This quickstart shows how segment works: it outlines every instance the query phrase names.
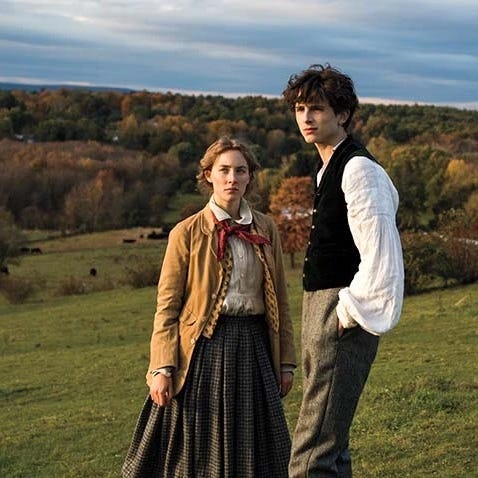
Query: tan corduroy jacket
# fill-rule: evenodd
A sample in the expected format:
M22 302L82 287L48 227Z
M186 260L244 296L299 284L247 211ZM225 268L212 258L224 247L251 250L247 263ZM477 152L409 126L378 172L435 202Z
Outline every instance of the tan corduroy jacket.
M157 305L150 347L150 363L147 375L147 383L151 383L151 371L166 366L175 366L174 379L174 396L180 391L184 383L194 348L197 341L211 317L224 274L223 269L217 259L217 237L210 207L207 204L203 210L177 224L170 233L158 284ZM261 245L267 266L270 271L274 285L279 313L279 327L276 333L269 326L269 333L274 369L280 384L280 365L296 365L296 360L292 324L290 319L286 284L280 240L277 228L271 218L259 212L253 210L253 223L257 233L270 239L271 245Z

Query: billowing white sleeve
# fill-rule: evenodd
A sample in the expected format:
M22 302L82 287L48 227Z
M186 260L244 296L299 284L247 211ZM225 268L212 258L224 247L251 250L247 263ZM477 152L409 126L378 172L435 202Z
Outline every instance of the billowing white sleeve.
M400 318L403 301L404 279L403 257L400 238L396 224L396 213L398 206L398 194L390 178L381 166L367 158L358 156L351 159L345 167L342 182L342 187L347 205L349 226L355 243L360 253L360 261L359 268L349 287L340 290L337 311L338 318L345 328L350 328L358 324L367 331L375 335L381 335L394 327Z

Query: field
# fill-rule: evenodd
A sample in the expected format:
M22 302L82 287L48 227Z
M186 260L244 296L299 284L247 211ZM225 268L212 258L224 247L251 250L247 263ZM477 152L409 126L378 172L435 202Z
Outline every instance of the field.
M133 244L124 244L125 231L72 238L58 238L37 243L44 253L24 257L18 265L11 267L11 275L34 279L37 289L25 303L13 305L0 297L0 424L0 476L7 478L117 477L140 409L147 392L144 376L148 361L148 344L155 304L155 287L133 288L127 282L128 271L145 264L159 270L165 242L138 240ZM470 286L445 290L407 298L402 318L396 329L384 336L352 429L351 445L356 478L402 478L409 477L468 478L478 477L478 406L477 355L478 283ZM288 269L291 304L298 346L300 325L300 269ZM299 411L301 392L299 369L293 391L283 402L292 432ZM67 277L88 285L81 295L61 295L58 288ZM98 268L98 277L89 276L90 267ZM136 238L146 231L129 231Z

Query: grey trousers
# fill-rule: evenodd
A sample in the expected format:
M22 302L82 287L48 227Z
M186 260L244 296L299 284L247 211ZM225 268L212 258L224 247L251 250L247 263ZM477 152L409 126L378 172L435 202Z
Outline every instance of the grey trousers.
M377 352L379 337L372 335L358 326L344 331L342 337L338 337L338 319L335 309L338 302L338 293L340 289L329 289L305 293L303 301L301 345L302 350L303 396L301 408L292 443L292 450L289 468L289 478L352 478L351 460L348 447L349 441L349 431L358 402Z

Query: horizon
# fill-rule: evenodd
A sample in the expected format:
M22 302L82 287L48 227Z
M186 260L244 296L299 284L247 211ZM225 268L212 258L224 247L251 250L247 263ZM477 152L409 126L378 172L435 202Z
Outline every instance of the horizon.
M106 86L151 91L173 91L185 94L211 94L231 97L256 95L276 97L282 92L290 76L316 63L329 63L352 77L360 98L387 104L428 104L478 109L478 30L478 4L473 0L392 0L385 2L359 0L334 2L323 0L214 0L193 1L189 0L142 0L129 4L115 0L95 0L79 3L68 0L3 0L0 21L0 81L96 87Z
M26 80L17 82L3 81L5 78L0 77L0 90L14 90L16 86L20 89L35 91L35 87L42 89L47 89L51 88L58 89L64 88L79 89L84 89L94 91L116 91L124 93L144 91L148 93L167 93L178 94L188 96L219 96L227 98L236 99L251 96L257 96L272 99L280 99L282 95L274 95L247 93L227 93L207 91L191 91L168 88L155 89L133 88L125 86L103 85L96 85L92 84L71 82L63 83L48 83L36 82L30 83ZM460 103L431 103L402 100L396 100L388 98L364 97L358 96L359 104L370 104L387 106L392 105L417 106L425 106L448 107L464 110L478 110L478 102ZM2 85L6 85L13 86L13 88L2 88Z

